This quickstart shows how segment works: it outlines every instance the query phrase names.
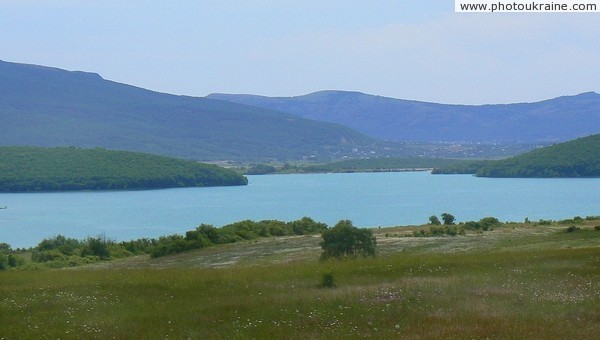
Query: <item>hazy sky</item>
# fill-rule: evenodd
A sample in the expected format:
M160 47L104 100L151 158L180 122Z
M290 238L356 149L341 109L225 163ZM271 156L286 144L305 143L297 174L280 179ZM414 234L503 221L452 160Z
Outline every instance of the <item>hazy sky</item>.
M437 102L474 104L534 101L589 91L600 92L600 13L570 14L547 14L541 13L499 14L454 13L454 0L378 0L374 1L352 0L262 0L130 1L126 0L68 1L0 0L0 60L95 72L107 79L168 93L201 96L214 92L247 93L271 96L295 96L326 89L349 90L398 98Z

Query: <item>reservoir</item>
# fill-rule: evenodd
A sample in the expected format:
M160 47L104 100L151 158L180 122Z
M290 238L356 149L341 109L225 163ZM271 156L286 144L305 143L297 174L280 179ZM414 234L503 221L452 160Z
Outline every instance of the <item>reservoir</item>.
M432 175L427 172L399 172L391 173L308 174L249 176L249 185L236 187L187 188L139 191L121 191L0 194L0 214L0 241L10 244L13 248L34 246L43 239L60 234L79 239L102 234L117 241L146 237L151 238L176 233L182 234L204 223L219 227L229 223L247 219L255 220L274 219L289 221L307 216L331 226L341 219L350 219L356 226L367 227L425 224L430 216L446 212L455 215L457 222L475 220L488 216L496 217L502 221L516 221L546 219L564 219L576 216L600 215L600 178L566 179L527 179L479 178L469 175Z

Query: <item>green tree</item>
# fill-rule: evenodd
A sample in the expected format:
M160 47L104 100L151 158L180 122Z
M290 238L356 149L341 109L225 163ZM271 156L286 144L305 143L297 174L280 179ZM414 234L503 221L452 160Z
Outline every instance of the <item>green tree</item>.
M358 256L374 256L376 248L376 240L371 230L354 227L351 221L347 220L340 220L334 227L323 232L322 235L323 240L320 244L323 250L321 255L321 259L349 257L354 258Z
M433 215L429 217L429 220L430 224L435 225L440 225L441 223L438 217L434 215Z
M7 253L11 251L12 249L10 245L6 243L0 243L0 252Z
M447 213L443 213L441 214L442 220L445 222L442 224L447 225L453 225L455 220L455 217L452 215Z

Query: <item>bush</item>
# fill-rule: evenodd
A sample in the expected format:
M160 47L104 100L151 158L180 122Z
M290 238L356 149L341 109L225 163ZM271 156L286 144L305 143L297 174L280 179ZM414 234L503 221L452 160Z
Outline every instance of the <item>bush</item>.
M34 249L38 251L45 251L54 250L58 251L64 255L69 256L78 253L78 251L82 246L81 242L75 239L66 237L61 235L58 235L52 238L42 240Z
M580 230L580 228L575 226L571 226L567 228L566 231L568 233L574 232Z
M0 253L0 271L3 270L5 270L9 268L8 261L8 256L7 256L4 254Z
M257 222L250 220L246 220L237 222L218 228L211 225L203 224L198 227L194 230L186 231L185 237L178 235L165 236L161 237L157 240L151 239L152 240L145 239L121 243L127 250L133 253L141 251L148 253L153 257L163 256L206 247L213 245L232 243L244 240L254 240L262 237L296 235L304 235L320 233L327 230L327 224L316 222L307 216L299 220L290 222L284 222L276 220L264 220Z
M303 217L302 219L295 221L289 223L294 234L297 235L307 235L312 234L321 233L327 230L327 225L323 223L316 222L312 219L308 217Z
M325 288L332 288L336 286L335 284L335 280L332 272L330 272L323 274L323 275L321 283L321 286Z
M347 220L341 220L334 227L323 232L322 235L323 240L320 244L323 250L321 255L321 259L336 258L354 258L358 256L375 256L376 240L371 230L354 227L351 221Z
M6 243L0 243L0 253L7 253L11 251L12 251L12 249L10 245Z
M141 239L126 241L119 243L119 245L129 252L136 255L148 253L150 248L157 243L155 239L142 238Z
M596 231L600 231L600 225L596 225L598 226L594 226L594 230Z
M86 256L96 256L102 260L106 260L110 259L110 252L108 246L109 241L107 241L106 237L102 236L95 237L97 238L88 237L85 242L85 246L83 248L81 252L81 256L85 257Z
M440 226L438 227L433 227L433 226L429 228L429 232L430 236L441 236L445 234L445 228Z
M493 217L486 217L484 218L483 218L477 222L473 221L469 221L464 223L464 228L468 230L472 230L489 231L493 230L493 228L498 226L502 224L501 223L497 218Z
M461 235L465 234L464 228L453 225L447 225L443 226L430 226L428 231L423 228L419 228L418 230L413 231L412 236L417 237L437 237L447 235L452 236Z
M259 223L249 220L245 220L226 225L221 228L223 232L230 232L235 235L242 239L246 240L250 240L258 238L260 233Z
M58 250L46 250L40 251L35 249L32 253L32 261L37 262L42 262L61 261L65 261L66 257L67 256Z

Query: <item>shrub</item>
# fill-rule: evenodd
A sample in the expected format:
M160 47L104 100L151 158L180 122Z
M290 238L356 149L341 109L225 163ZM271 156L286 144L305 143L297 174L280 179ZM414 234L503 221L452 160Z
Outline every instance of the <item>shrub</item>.
M469 221L464 223L464 228L468 230L490 231L494 229L493 228L502 224L497 218L493 217L487 217L483 218L477 222L473 221Z
M464 223L464 228L468 230L479 230L481 227L479 223L474 221L468 221Z
M106 237L102 236L95 237L97 238L88 237L85 242L85 247L82 249L81 256L96 256L102 260L106 260L110 259L110 252L108 246L109 241L107 241Z
M34 249L38 251L43 251L56 250L63 254L67 256L72 255L78 252L81 247L81 242L75 239L66 237L61 235L58 235L52 238L42 240Z
M121 242L119 245L123 247L126 250L133 254L137 255L147 253L152 246L155 245L156 241L155 239L142 238L142 239L133 240Z
M431 236L440 236L445 234L445 228L440 226L439 227L435 227L433 226L429 228L430 237Z
M31 256L32 261L37 262L43 262L60 261L64 261L66 258L65 254L57 250L43 250L45 251L34 250L32 253L32 258Z
M325 288L332 288L336 286L335 284L335 280L332 272L330 272L323 274L323 275L321 283L321 286Z
M288 235L288 231L287 224L281 221L277 221L273 220L274 221L265 221L265 223L268 229L269 234L273 236L283 236Z
M600 231L600 225L598 225L594 227L595 232L596 231Z
M174 234L176 235L164 236L160 237L156 243L149 251L151 258L154 258L183 252L189 249L188 247L188 243L183 236Z
M6 243L0 243L0 253L4 252L5 253L10 252L12 249L10 245Z
M316 222L312 219L308 217L303 217L302 219L295 221L289 223L294 234L299 235L306 235L310 234L321 233L327 230L327 225L323 223Z
M418 230L413 231L412 236L417 237L432 237L448 235L451 236L462 235L466 234L463 227L458 227L455 225L447 225L441 226L430 226L428 231L423 228L419 228Z
M320 244L323 250L321 255L321 259L334 258L354 258L358 256L375 256L376 240L371 230L354 227L351 221L347 220L341 220L334 227L323 232L322 235L323 240Z
M223 232L230 232L236 235L241 239L248 240L255 239L259 237L259 223L249 220L245 220L226 225L221 228Z
M0 271L8 269L9 265L8 264L8 257L4 254L0 253Z
M19 264L19 259L15 256L11 254L12 255L8 255L8 260L7 262L9 267L17 267Z
M480 227L485 231L489 230L493 230L493 227L497 226L502 223L496 218L494 217L484 217L486 218L482 218L479 222Z
M580 228L575 226L571 226L567 228L566 231L568 233L574 232L580 230Z

